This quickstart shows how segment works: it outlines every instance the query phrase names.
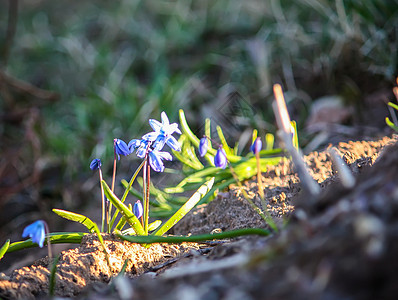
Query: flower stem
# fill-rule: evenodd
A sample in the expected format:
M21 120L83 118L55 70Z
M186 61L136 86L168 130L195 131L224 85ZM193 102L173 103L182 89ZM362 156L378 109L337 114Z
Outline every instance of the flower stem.
M116 147L116 138L114 141L114 160L113 171L112 182L111 191L114 192L115 181L116 173L117 160ZM112 205L109 201L108 205L109 204L107 215L107 224L108 224L107 228L107 232L110 233L110 218L112 211Z
M47 236L47 244L49 260L51 261L52 257L52 250L50 238L50 233L48 225L45 221L43 221L45 229L45 232Z
M147 236L148 235L148 231L149 215L149 200L150 194L149 196L150 180L150 165L148 162L148 156L147 158L147 176L146 185L147 183L146 190L146 203L145 210L146 208L145 221L145 225L144 229Z
M266 210L266 205L264 195L264 190L262 182L261 168L260 163L260 156L259 152L256 152L255 157L256 155L257 169L257 175L258 189L262 204L263 208L263 210Z
M103 187L101 183L103 179L102 174L101 168L99 168L99 174L101 190L102 209L102 219L101 228L101 232L104 232L105 220L105 200Z

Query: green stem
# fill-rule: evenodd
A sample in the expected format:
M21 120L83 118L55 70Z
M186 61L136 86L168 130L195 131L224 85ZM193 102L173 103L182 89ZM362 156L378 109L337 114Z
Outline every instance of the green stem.
M101 228L101 232L104 232L105 222L105 199L103 187L101 183L103 179L102 174L101 168L99 168L99 173L100 183L101 191L102 209L102 217Z
M260 163L260 159L259 152L258 152L254 155L256 156L257 166L257 175L258 189L261 200L262 201L263 209L264 210L266 209L266 205L264 195L264 190L262 182L261 168Z
M52 244L69 243L71 243L80 244L83 236L88 234L89 233L73 232L53 232L48 235L50 238ZM37 247L38 245L37 243L33 243L31 239L27 239L29 240L11 243L8 248L7 253L9 253L23 249ZM47 243L47 241L44 242Z
M168 237L151 235L147 236L125 236L120 234L116 234L123 239L135 243L145 244L158 243L172 243L195 242L199 242L222 239L233 238L241 236L250 235L254 235L267 236L271 233L267 230L259 228L244 228L225 232L221 233L196 235L188 236L166 236Z
M47 244L49 260L51 261L52 257L52 250L50 238L50 233L48 225L45 221L43 221L45 229L45 232L47 236Z
M146 176L147 174L146 183L146 203L145 207L146 211L145 216L145 221L144 226L145 234L148 235L148 231L149 215L149 199L150 195L149 191L150 185L150 165L148 161L148 155L147 157L147 161L146 166L147 164L147 169Z

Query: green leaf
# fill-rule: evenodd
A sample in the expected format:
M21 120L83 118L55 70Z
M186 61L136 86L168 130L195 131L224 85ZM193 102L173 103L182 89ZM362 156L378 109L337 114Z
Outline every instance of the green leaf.
M162 221L160 220L155 220L155 221L151 223L148 225L148 229L149 231L153 231L157 229L162 223Z
M67 243L80 244L82 239L84 235L87 235L87 233L77 232L55 232L49 234L50 238L51 244L56 244ZM27 239L29 240L16 242L10 244L9 247L6 252L9 253L20 250L28 248L38 247L38 243L33 243L31 239ZM47 242L47 239L45 239L44 243L46 246Z
M388 104L389 106L394 108L394 109L398 110L398 105L395 104L391 102L388 102Z
M0 249L0 260L1 260L9 248L10 244L10 240L8 239L5 243Z
M52 263L50 275L49 282L49 294L50 296L54 296L55 286L56 280L56 276L57 266L60 256L59 254L54 260Z
M390 120L387 116L385 119L386 124L393 129L393 130L398 131L398 126L397 126L391 121Z
M268 133L265 135L266 147L266 151L268 151L273 150L274 144L274 135L270 133Z
M157 231L153 233L153 235L160 236L164 234L186 215L207 193L212 187L214 182L214 176L212 179L204 183L191 197L173 216L160 227Z
M145 233L143 228L140 222L136 216L132 213L124 203L119 200L116 196L110 189L108 185L107 185L105 181L101 181L104 188L104 191L105 195L120 212L125 218L128 223L132 226L135 232L139 235L144 235Z
M143 236L129 236L118 234L116 235L123 239L133 243L147 244L156 243L172 243L195 242L199 242L215 240L231 238L248 235L252 235L269 236L270 232L267 230L259 228L245 228L219 233L211 234L207 234L187 236L159 236L155 235Z
M97 231L99 232L98 226L86 216L71 212L59 209L53 209L53 212L62 217L69 220L80 223L86 227L89 231L89 232L93 233Z
M222 130L220 126L218 126L216 127L219 138L222 144L227 156L231 156L233 155L233 151L229 146L226 140Z
M122 231L122 230L126 223L127 222L124 216L122 216L119 221L115 228L115 230ZM133 209L131 204L130 205L129 203L128 208L131 212L132 210Z

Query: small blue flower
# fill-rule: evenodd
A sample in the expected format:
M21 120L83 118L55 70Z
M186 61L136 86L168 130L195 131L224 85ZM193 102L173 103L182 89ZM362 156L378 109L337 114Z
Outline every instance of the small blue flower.
M45 225L44 221L40 220L38 220L31 224L26 227L25 228L23 232L22 237L25 238L29 236L32 240L33 243L37 243L41 249L43 245L45 237Z
M148 141L153 142L153 147L157 150L161 150L166 143L171 149L177 151L181 151L181 147L177 140L171 135L175 132L181 135L181 132L178 127L177 123L170 124L167 116L165 112L162 112L161 115L162 123L156 120L152 119L148 120L150 125L154 131L147 134L141 138Z
M114 139L114 146L115 152L118 156L119 161L120 159L120 155L126 156L130 154L131 153L129 149L129 148L125 142L119 139Z
M200 157L202 157L207 153L208 147L208 141L207 137L204 137L200 139L199 148L198 147Z
M214 158L214 162L215 166L223 169L226 167L227 163L227 159L226 154L222 146L220 146Z
M254 142L251 147L251 151L255 154L259 153L261 151L262 147L262 142L260 137L259 138L258 136Z
M162 160L164 159L170 161L172 160L172 157L170 153L156 150L153 150L149 152L149 163L153 170L157 172L163 172L164 170L164 165Z
M137 200L134 205L133 210L134 215L138 218L141 218L143 214L143 207L140 200Z
M131 140L128 144L128 146L130 153L134 152L135 150L141 146L142 142L143 141L138 139L135 139Z
M150 149L148 149L148 144L151 142L147 140L145 140L134 139L129 142L128 146L131 152L131 153L135 151L137 149L136 155L141 158L144 158L146 154L147 150L150 151Z
M101 160L99 159L93 159L91 163L90 164L90 168L91 170L95 170L100 169L102 164L101 165Z

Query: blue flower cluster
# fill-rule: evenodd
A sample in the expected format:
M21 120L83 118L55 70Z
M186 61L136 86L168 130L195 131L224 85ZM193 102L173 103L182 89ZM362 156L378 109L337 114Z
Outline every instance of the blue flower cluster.
M174 132L181 134L177 123L170 124L169 120L165 112L161 112L161 122L153 119L148 120L150 125L154 131L146 134L140 139L133 139L127 145L122 139L114 139L114 145L115 153L120 160L120 155L126 156L136 151L136 155L141 158L145 158L148 154L149 159L149 163L153 170L157 172L164 172L164 165L163 160L171 161L172 157L169 152L161 151L166 144L172 149L176 151L181 151L181 147L177 140L173 136ZM94 170L99 168L101 165L99 159L95 159L90 163L90 168Z

